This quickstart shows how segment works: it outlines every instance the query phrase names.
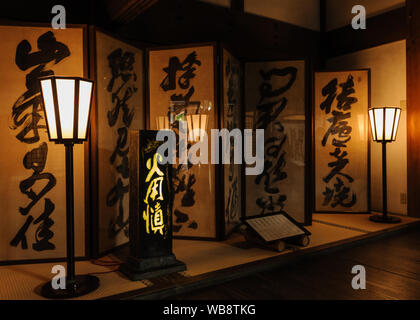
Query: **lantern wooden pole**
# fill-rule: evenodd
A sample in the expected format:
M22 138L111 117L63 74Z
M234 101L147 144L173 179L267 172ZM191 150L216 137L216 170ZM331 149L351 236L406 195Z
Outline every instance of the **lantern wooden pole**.
M382 142L382 176L383 196L383 216L382 216L384 220L387 220L387 170L386 165L387 167L386 150L386 141Z
M397 223L401 221L401 219L397 217L393 216L388 216L387 203L387 166L386 147L387 141L382 141L382 183L383 191L382 208L383 212L382 215L374 215L370 216L370 220L375 222L384 223Z
M73 161L73 145L74 144L70 143L65 144L66 168L66 228L67 256L67 280L71 286L75 280L75 261L74 238L74 184Z

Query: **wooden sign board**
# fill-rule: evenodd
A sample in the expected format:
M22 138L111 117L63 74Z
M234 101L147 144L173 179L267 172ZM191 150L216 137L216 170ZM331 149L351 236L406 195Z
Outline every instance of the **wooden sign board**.
M164 142L155 140L158 131L142 130L140 131L132 131L130 135L130 211L129 220L130 254L125 263L120 266L120 270L132 280L139 280L157 277L168 273L179 272L186 270L186 265L178 260L172 252L172 165L159 163L163 159L158 149Z
M292 218L288 215L283 213L276 213L278 214L273 214L254 217L244 219L245 224L253 230L266 242L270 242L278 240L282 240L292 238L297 236L310 235L311 233L303 227Z
M170 164L160 164L158 158L162 156L156 151L163 142L156 140L157 131L142 130L140 131L131 131L130 136L130 217L129 222L131 255L140 258L147 258L172 254L172 169Z

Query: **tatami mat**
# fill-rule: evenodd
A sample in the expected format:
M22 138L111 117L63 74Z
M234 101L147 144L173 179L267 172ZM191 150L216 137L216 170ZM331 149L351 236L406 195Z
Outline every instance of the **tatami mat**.
M286 250L281 253L257 247L249 247L245 245L243 236L237 234L233 234L228 241L222 242L179 240L174 240L174 252L178 259L186 263L187 267L186 275L195 276L207 273L268 258L291 252L291 250ZM312 233L310 245L305 248L310 248L358 236L364 234L361 232L344 229L315 222L313 225L306 228Z
M388 229L397 226L399 226L416 221L420 221L418 219L404 216L399 216L402 220L402 222L398 224L386 224L373 222L369 220L370 214L332 214L318 213L313 215L313 221L317 221L339 226L347 228L351 228L359 230L366 232L374 232Z
M45 299L39 295L40 286L46 282L51 280L54 276L51 272L53 265L61 263L45 263L41 264L20 265L8 266L0 266L0 300L34 300ZM133 282L120 275L119 272L109 272L116 268L115 266L111 267L107 267L95 265L88 261L76 262L76 274L93 274L100 279L100 287L95 291L77 299L96 299L147 287L143 282Z
M174 243L174 252L178 259L186 263L187 267L186 275L193 276L226 268L271 257L280 254L273 251L261 249L262 248L243 248L239 247L244 240L242 236L234 233L229 240L225 242L205 241L175 240Z
M312 226L306 227L312 234L310 237L310 243L308 247L301 249L303 250L339 241L359 236L365 234L364 232L341 228L316 222L313 222Z
M281 255L291 253L291 249L280 253L246 244L242 235L234 234L225 242L208 241L174 240L174 252L178 259L187 264L187 270L183 275L192 277ZM306 228L312 233L309 246L305 248L293 248L302 251L326 245L332 245L336 242L354 238L374 232L393 228L407 224L420 221L414 218L402 217L403 221L397 225L390 225L371 222L366 214L313 214L313 225ZM19 265L11 266L0 266L0 299L42 299L38 293L40 285L52 279L51 269L54 263ZM101 283L98 290L78 299L96 299L145 288L146 284L151 285L153 281L131 281L115 270L116 266L101 266L87 261L76 263L76 274L83 274L91 273L98 276ZM100 259L106 263L117 261L115 257L111 255Z

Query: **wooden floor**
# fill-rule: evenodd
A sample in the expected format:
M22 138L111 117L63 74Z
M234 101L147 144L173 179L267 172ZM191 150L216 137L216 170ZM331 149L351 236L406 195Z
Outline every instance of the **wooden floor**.
M411 299L420 299L420 230L416 229L406 233L373 241L369 243L299 262L299 263L278 268L274 270L266 271L219 285L169 298L174 300L193 299L201 300L216 299ZM351 270L354 265L363 265L366 270L366 290L353 290L351 284L352 277Z

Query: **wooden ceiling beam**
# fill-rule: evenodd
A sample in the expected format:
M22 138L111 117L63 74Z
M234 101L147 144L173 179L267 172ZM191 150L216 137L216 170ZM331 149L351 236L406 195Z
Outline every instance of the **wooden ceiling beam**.
M112 22L115 22L121 24L128 24L134 20L148 9L160 0L107 0L107 10L110 18Z

